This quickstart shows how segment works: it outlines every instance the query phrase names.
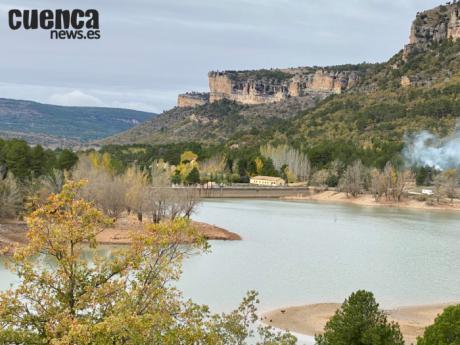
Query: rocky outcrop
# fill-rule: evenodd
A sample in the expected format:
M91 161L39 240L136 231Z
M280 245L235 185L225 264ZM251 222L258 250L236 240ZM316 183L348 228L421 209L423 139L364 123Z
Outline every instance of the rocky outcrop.
M439 6L433 9L418 13L411 27L409 39L409 43L404 47L403 58L406 62L412 54L428 49L433 43L439 43L448 39L457 40L460 36L460 3L456 1Z
M273 103L285 100L291 97L301 97L305 96L314 97L318 96L322 97L332 94L338 94L355 86L359 80L359 74L355 71L337 71L327 68L300 68L242 71L213 71L208 73L209 86L210 92L206 93L189 92L178 96L178 107L192 107L225 99L244 104L252 105Z
M325 92L323 93L339 94L344 90L350 89L356 85L359 80L358 73L353 71L343 72L326 71L321 69L313 73L303 75L301 74L296 74L290 82L290 90L289 95L294 97L297 96L301 96L312 93Z
M190 93L180 94L178 97L178 101L177 103L178 107L193 107L203 105L208 103L209 101L209 93L189 92Z
M408 77L408 76L404 76L401 78L400 85L405 88L408 87L412 86L412 82L411 78Z
M338 94L356 85L359 79L358 73L353 71L339 72L322 69L314 70L306 68L307 72L300 69L270 70L247 71L237 72L233 71L221 72L212 72L208 73L210 93L210 103L224 99L232 100L244 104L263 104L277 102L284 100L290 97L298 97L325 94Z
M436 79L427 77L424 78L418 75L415 75L411 76L403 76L401 79L400 84L403 88L414 87L421 87L432 86Z
M208 75L210 91L210 103L224 99L232 100L244 104L261 104L284 100L288 93L288 84L284 81L268 77L257 80L249 77L248 79L239 77L237 72L210 72Z

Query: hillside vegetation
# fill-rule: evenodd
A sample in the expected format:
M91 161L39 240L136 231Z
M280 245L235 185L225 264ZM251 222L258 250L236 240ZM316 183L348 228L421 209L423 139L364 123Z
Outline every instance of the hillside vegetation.
M239 104L225 99L220 101L193 108L180 108L176 107L157 116L127 131L100 141L101 145L112 144L132 144L136 143L149 144L162 144L197 141L206 144L215 144L224 143L236 136L249 132L275 127L281 120L291 118L306 109L313 107L322 97L304 97L292 98L284 102L251 106Z
M226 100L194 108L175 108L126 132L103 141L102 144L145 144L158 145L193 142L208 146L222 145L227 148L245 148L251 150L267 143L278 145L286 143L308 152L312 159L325 164L337 158L363 158L363 151L373 151L372 156L381 155L381 163L375 163L377 158L370 161L382 167L387 160L399 154L403 146L405 136L423 130L429 130L444 137L453 131L460 112L460 76L458 72L460 65L460 42L445 41L441 44L433 45L430 50L413 55L405 63L401 51L384 64L362 64L355 67L364 76L356 88L342 94L330 96L323 100L317 99L304 102L303 98L292 98L286 101L273 104L251 106L234 103ZM413 80L413 85L404 87L400 85L402 76ZM348 70L354 66L345 65Z
M33 144L53 145L62 144L75 144L81 142L86 142L106 137L128 129L145 121L156 114L126 109L95 107L80 107L58 106L28 101L5 99L0 99L0 136L4 138L22 138Z

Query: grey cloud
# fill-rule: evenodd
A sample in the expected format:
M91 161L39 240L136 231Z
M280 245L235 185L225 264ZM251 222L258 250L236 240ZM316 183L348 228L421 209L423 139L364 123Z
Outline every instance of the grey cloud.
M400 49L407 40L410 24L416 12L439 4L439 0L331 0L327 2L320 0L133 0L101 0L97 2L86 0L67 0L65 8L98 8L101 15L102 39L98 41L55 41L48 39L48 32L12 32L4 25L0 26L0 35L4 49L0 55L0 83L14 85L35 85L40 87L40 92L32 91L28 94L13 87L8 94L43 101L48 101L55 92L66 93L78 90L101 100L104 104L129 104L151 109L167 109L175 104L177 92L195 89L204 91L207 87L207 71L214 69L245 69L350 63L384 61ZM29 0L18 0L13 4L0 5L0 15L5 16L9 7L40 8L63 8L62 1L56 0ZM108 93L101 98L101 91Z

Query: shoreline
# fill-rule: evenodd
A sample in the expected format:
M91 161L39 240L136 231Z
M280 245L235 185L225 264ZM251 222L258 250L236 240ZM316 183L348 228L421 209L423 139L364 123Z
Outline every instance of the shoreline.
M130 232L134 230L135 231L142 230L143 226L144 225L131 218L123 218L116 222L116 227L105 229L95 237L99 245L128 245L131 243L130 238ZM238 241L242 240L241 236L236 233L227 230L207 223L199 222L191 220L191 225L203 236L208 240L233 241ZM187 243L186 238L183 243Z
M321 334L327 321L332 317L341 304L337 303L320 303L306 305L281 308L266 312L261 315L261 321L265 324L281 330L297 333L305 336L312 337L316 334ZM447 306L459 304L452 301L452 303L445 303L411 306L404 306L391 309L383 309L388 316L389 321L398 322L407 345L415 344L417 337L423 335L424 329L433 323L435 319Z
M122 217L116 222L114 227L105 229L95 237L99 245L128 245L131 243L130 238L130 231L137 231L143 229L144 224L138 222L134 216ZM12 254L12 247L19 245L23 245L27 243L27 227L25 221L13 220L5 220L0 223L0 251L5 248L8 249L5 254ZM211 224L191 220L191 225L196 228L198 232L208 240L231 241L238 241L242 240L241 236L236 233L230 231ZM186 238L183 243L187 243Z
M445 203L430 205L425 201L420 201L413 198L406 198L399 202L389 201L383 200L379 201L375 201L374 197L370 194L362 194L356 197L351 196L347 197L346 193L334 191L324 191L306 196L291 196L281 197L280 200L289 201L314 201L328 203L338 203L369 207L383 207L407 209L420 210L447 211L452 211L456 212L460 211L460 200L455 200L453 204Z
M420 198L425 196L426 200L417 200L417 196L414 194L407 196L399 202L388 200L382 198L377 202L371 194L361 194L355 198L351 196L347 197L346 193L329 190L316 192L313 187L271 187L243 188L231 188L213 189L205 190L208 194L201 196L206 200L222 199L261 200L302 201L314 201L328 203L345 203L358 206L366 206L421 210L442 211L449 211L456 212L460 211L460 199L456 199L451 204L448 199L443 198L440 203L433 202L434 197L420 194Z

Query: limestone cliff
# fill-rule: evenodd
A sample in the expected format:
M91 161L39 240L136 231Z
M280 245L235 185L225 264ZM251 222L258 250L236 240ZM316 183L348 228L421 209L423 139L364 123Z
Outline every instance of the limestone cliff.
M245 71L208 72L210 94L206 94L194 92L178 95L178 107L192 107L225 99L251 105L272 103L282 101L291 97L316 96L322 96L332 94L338 94L356 85L359 80L358 72L352 71L335 71L331 69L299 68Z
M334 67L305 67L281 69L266 69L247 71L213 71L208 73L209 87L209 94L199 94L193 93L180 95L178 101L178 107L192 107L225 99L248 105L265 104L274 103L297 97L306 97L321 98L333 94L339 94L356 86L369 88L370 78L357 66L346 65ZM410 31L409 43L404 48L402 58L398 55L399 62L393 62L391 68L397 70L408 61L410 57L420 52L434 51L438 44L448 40L457 40L460 36L460 2L454 1L417 14ZM410 73L410 69L406 69L399 82L402 87L421 86L431 85L435 81L441 76L430 76L419 71ZM366 86L366 77L369 82Z
M343 72L329 71L321 69L315 70L306 67L307 71L300 69L268 70L248 71L236 72L232 71L222 72L209 72L210 102L226 99L232 100L244 104L260 104L277 102L292 97L310 96L320 94L337 94L354 86L357 82L359 78L357 73L352 71Z
M178 107L193 107L203 105L208 103L209 101L209 93L189 92L187 93L178 95L178 101L177 103Z
M457 40L460 36L460 18L459 14L460 10L460 3L456 1L439 6L433 9L418 13L411 27L409 39L409 42L404 49L403 58L406 62L411 54L426 50L435 43L439 43L448 39Z

